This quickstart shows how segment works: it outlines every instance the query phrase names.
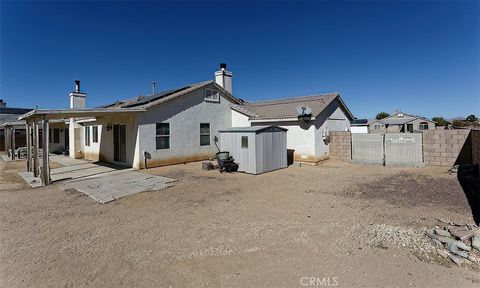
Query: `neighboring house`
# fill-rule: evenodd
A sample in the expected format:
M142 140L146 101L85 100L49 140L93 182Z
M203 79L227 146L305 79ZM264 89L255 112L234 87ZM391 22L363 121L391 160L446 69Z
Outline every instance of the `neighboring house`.
M366 119L354 119L350 124L351 133L367 134L368 132L368 120Z
M14 130L15 136L15 147L25 146L26 142L26 130L24 121L18 121L18 117L32 110L27 108L17 108L7 107L6 102L2 99L0 99L0 151L5 151L5 131L4 126L7 125L16 129Z
M232 127L276 125L288 129L287 134L287 147L293 155L294 160L304 162L314 163L328 158L329 150L328 134L332 131L350 131L350 121L354 118L342 99L337 92L310 96L297 97L252 103L242 103L242 105L232 105ZM311 109L310 118L306 121L299 119L298 107L307 107Z
M369 129L369 133L375 133L379 134L388 133L405 133L420 132L426 130L435 130L435 122L423 117L415 115L402 112L396 112L395 114L379 120L372 120L368 122Z
M33 122L48 129L61 125L69 125L62 138L61 131L49 133L49 138L60 139L69 149L69 157L86 159L123 165L139 169L143 168L196 161L212 158L218 152L215 141L220 137L219 131L234 127L273 125L282 126L288 129L288 149L294 150L295 159L314 163L328 157L328 131L348 131L353 117L338 93L334 93L254 103L246 103L232 95L232 73L226 70L226 65L222 64L220 71L215 72L215 81L206 81L146 96L141 96L123 100L96 108L85 108L87 95L80 90L80 84L77 80L75 92L70 93L70 109L48 110L35 110L20 117L29 123L29 127L33 127ZM298 106L312 108L311 117L300 121L296 110Z

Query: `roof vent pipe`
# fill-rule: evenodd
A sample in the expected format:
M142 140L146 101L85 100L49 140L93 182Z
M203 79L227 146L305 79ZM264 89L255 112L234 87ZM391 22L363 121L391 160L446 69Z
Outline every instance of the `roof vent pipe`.
M152 95L156 94L155 93L156 87L156 82L154 81L152 81Z
M80 93L80 80L75 80L75 91L76 93Z

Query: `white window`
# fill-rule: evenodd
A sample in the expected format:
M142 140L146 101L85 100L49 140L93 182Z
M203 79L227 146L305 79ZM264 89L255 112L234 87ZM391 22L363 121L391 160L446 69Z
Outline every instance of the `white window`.
M426 122L421 122L419 125L419 130L428 130L428 123Z
M200 146L209 146L210 144L210 124L208 123L200 123Z
M90 146L90 127L85 127L85 146Z
M220 102L220 96L218 91L214 89L205 89L205 95L204 100L210 102Z
M170 147L170 128L169 123L157 123L156 126L156 149L158 150L165 149L169 149Z

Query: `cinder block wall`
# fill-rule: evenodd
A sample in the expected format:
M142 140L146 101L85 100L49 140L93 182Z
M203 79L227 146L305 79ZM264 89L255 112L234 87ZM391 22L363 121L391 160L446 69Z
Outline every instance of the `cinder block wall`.
M346 160L351 160L351 132L336 132L330 132L329 157L333 159Z
M480 129L474 129L471 131L472 149L472 160L473 164L480 164Z
M454 165L463 147L470 132L470 129L459 129L457 130L429 130L423 132L423 143L424 161L425 165L448 166ZM467 145L471 145L468 142Z

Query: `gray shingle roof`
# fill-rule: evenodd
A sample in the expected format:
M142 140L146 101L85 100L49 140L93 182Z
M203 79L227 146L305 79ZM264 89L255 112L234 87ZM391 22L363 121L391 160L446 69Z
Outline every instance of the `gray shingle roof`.
M228 92L211 80L183 86L179 88L168 90L151 95L145 96L140 96L128 99L118 101L115 103L110 104L99 107L100 108L121 108L138 107L142 107L147 109L162 103L176 98L184 95L188 93L211 84L215 85L216 88L220 90L235 103L241 103L238 99L233 96Z
M233 105L233 109L245 114L254 120L285 119L297 118L298 114L295 109L299 106L308 107L312 108L312 116L316 117L317 116L324 111L331 102L338 98L351 118L353 119L353 116L341 99L339 94L336 92L331 93L321 94L316 95L296 97L274 100L264 101L252 103L245 103L245 105Z

